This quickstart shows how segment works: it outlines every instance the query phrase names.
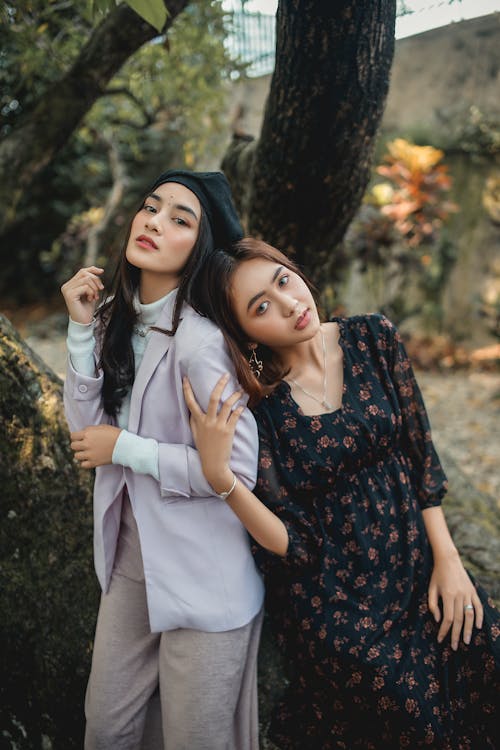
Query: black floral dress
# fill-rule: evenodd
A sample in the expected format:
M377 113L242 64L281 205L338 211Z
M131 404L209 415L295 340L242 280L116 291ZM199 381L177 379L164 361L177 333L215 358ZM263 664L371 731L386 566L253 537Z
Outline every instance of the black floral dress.
M254 546L254 554L266 580L267 609L277 640L290 666L290 683L274 713L269 736L281 748L299 750L418 748L472 750L500 748L497 742L500 654L500 616L478 586L485 613L483 629L474 629L470 646L461 642L457 653L451 649L449 635L441 645L437 641L438 627L427 607L428 586L432 569L432 557L422 518L422 509L441 504L447 481L433 446L425 408L401 339L394 326L381 315L369 315L337 320L344 359L343 401L340 410L317 416L304 416L285 381L255 408L259 428L261 449L257 495L285 522L290 538L286 559Z

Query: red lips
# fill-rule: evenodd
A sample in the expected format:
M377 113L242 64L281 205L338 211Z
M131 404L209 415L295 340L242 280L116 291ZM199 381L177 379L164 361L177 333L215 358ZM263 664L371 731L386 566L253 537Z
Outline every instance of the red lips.
M297 320L295 326L296 329L301 330L307 326L310 321L311 317L309 308L306 308L300 315Z
M136 243L140 246L146 249L158 249L157 244L150 238L145 235L141 235L135 239Z

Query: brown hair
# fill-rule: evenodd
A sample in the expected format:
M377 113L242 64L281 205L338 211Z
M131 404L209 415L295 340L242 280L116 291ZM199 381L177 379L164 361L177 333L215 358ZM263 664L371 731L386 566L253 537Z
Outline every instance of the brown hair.
M241 263L254 259L265 259L284 266L301 277L316 298L317 291L296 265L279 250L261 240L246 237L230 246L228 250L218 249L206 259L201 273L193 290L191 303L199 313L211 319L222 331L234 364L239 383L249 396L249 405L253 406L276 387L288 372L275 352L264 344L258 344L255 352L258 359L262 360L263 366L259 379L252 373L248 360L251 353L248 337L239 324L234 313L232 295L232 277Z

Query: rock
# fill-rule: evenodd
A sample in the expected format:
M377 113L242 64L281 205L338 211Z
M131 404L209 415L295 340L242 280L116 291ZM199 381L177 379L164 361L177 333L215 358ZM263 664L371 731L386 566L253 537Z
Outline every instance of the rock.
M446 447L442 447L440 453L448 478L451 490L444 502L444 509L449 529L467 567L495 601L500 605L500 526L499 505L495 498L479 490L459 468Z
M83 747L83 702L99 595L92 562L92 533L91 474L79 469L73 458L62 406L62 382L24 342L6 318L0 315L0 556L0 647L2 670L0 697L1 742L21 750L43 747L69 749Z

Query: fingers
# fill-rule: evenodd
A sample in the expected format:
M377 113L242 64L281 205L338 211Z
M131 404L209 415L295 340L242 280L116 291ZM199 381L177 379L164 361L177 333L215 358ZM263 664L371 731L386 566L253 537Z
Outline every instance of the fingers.
M82 269L77 275L72 290L74 296L78 295L80 298L86 296L88 301L98 300L100 291L104 290L104 285L98 276L93 272L87 269Z
M68 312L72 320L78 323L85 324L91 323L96 307L99 301L100 292L105 288L99 276L103 273L103 269L93 266L85 268L79 270L71 279L61 286L61 291L65 301Z
M438 642L442 642L448 633L454 621L454 610L453 599L445 598L443 601L443 615L437 638Z
M241 406L234 410L233 410L227 423L229 428L230 427L233 431L235 429L237 421L238 421L245 408L244 406Z
M99 277L105 270L94 266L81 269L70 279L61 286L61 290L69 290L81 285L84 281L90 284L96 289L103 289L104 285Z
M221 400L223 391L229 379L229 374L225 373L224 375L220 377L213 389L210 396L206 413L209 418L215 419L217 415L218 411L219 404Z
M442 623L438 633L438 641L442 642L450 629L451 646L453 650L457 650L459 643L461 634L465 644L470 644L474 625L478 628L482 628L483 618L483 608L480 600L475 590L471 597L471 601L466 601L461 597L444 604L444 611Z
M454 613L451 631L451 648L456 651L458 648L460 637L464 623L464 606L462 602L456 599L454 603Z
M438 595L436 586L430 586L428 594L428 607L436 622L439 622L441 618L441 614L438 602Z
M474 622L475 610L473 604L466 603L463 608L464 614L463 637L464 643L469 644L471 639Z
M99 299L99 293L105 288L99 277L105 270L94 266L90 266L79 270L70 280L61 286L61 291L65 299L73 300L85 298L90 301Z
M237 410L233 410L233 408L238 401L242 395L242 391L237 391L234 393L223 402L219 414L219 419L223 422L230 423L232 416ZM243 407L239 407L238 419L241 414L243 410Z
M206 415L209 421L219 421L223 423L231 423L231 427L236 423L244 409L244 407L234 410L233 408L242 395L242 391L236 391L224 401L221 402L222 394L230 376L227 373L219 378L210 395ZM183 377L183 392L186 403L192 415L196 417L202 416L205 414L198 404L189 381L187 377Z
M201 416L203 413L196 400L189 381L187 377L183 377L182 384L183 388L183 392L186 403L191 414L195 416Z
M475 622L476 628L481 629L483 622L484 612L482 604L475 590L475 588L471 598L471 602L474 608L475 614Z
M484 612L482 604L475 590L474 590L471 596L470 602L464 602L464 616L463 639L466 644L469 644L471 640L474 624L479 629L482 627Z

